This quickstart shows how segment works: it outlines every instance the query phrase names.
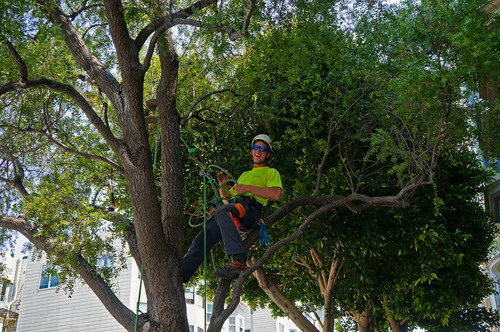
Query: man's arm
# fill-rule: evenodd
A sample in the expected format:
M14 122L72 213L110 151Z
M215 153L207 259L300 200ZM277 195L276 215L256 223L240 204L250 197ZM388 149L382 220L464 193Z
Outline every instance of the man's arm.
M228 204L229 203L229 199L224 199L226 197L230 197L231 195L228 187L227 182L229 179L229 175L226 173L221 171L217 174L217 178L220 186L219 191L220 196L223 198L223 204Z
M249 193L262 198L270 200L278 200L281 196L283 190L279 187L258 187L250 185L238 184L232 187L236 190L236 195L241 195L247 193Z

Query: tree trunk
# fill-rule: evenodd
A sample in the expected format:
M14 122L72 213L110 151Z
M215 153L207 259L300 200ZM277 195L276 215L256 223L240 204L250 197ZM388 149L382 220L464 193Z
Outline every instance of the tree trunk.
M161 135L161 175L162 190L161 223L157 223L160 228L155 230L156 234L150 234L145 238L149 242L150 237L158 237L158 242L163 243L154 254L159 258L148 259L158 265L150 270L154 273L147 281L150 285L148 294L148 311L151 303L155 320L161 325L154 331L166 331L185 332L189 331L182 280L182 256L184 233L184 224L182 198L182 171L180 157L180 139L179 116L176 109L176 95L178 68L178 63L170 33L168 33L168 37L158 44L162 73L160 83L157 91L158 109L160 117ZM147 260L142 254L146 248L141 248L141 256L143 261ZM148 248L157 247L149 243ZM150 300L150 293L155 297ZM156 188L153 193L156 195Z
M352 318L356 321L358 328L359 332L371 332L372 312L368 310L362 313L353 315Z
M324 319L323 332L334 332L335 322L334 310L335 310L334 306L334 302L332 296L330 295L329 297L325 298L324 305L325 311L324 315Z
M401 321L397 320L393 315L389 315L388 319L391 327L392 332L407 332L408 328L408 322L406 319Z
M225 305L225 301L229 293L231 285L231 281L226 279L220 279L216 291L214 298L212 317L211 318L210 323L207 329L207 332L220 332L223 326L224 321L217 319L223 313Z

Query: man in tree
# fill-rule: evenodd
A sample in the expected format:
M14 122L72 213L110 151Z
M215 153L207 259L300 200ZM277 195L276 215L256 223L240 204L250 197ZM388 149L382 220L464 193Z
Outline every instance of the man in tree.
M246 258L240 233L245 233L257 227L261 214L261 208L267 204L268 200L276 200L281 197L282 189L281 178L278 171L268 166L273 151L271 138L263 133L254 137L252 141L252 170L244 172L238 179L237 183L229 190L227 183L229 176L226 172L221 172L217 175L220 186L220 194L223 199L224 204L217 209L213 217L206 222L206 252L212 249L218 242L223 241L226 254L229 259L227 266L218 269L215 273L218 277L225 279L233 279L238 277L239 273L247 268ZM204 253L204 234L202 230L194 240L183 259L183 281L187 283L203 261Z

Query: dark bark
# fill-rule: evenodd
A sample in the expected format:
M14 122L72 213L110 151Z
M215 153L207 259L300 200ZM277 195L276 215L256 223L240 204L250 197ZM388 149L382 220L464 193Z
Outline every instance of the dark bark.
M168 322L167 331L188 331L188 326L184 296L184 290L182 282L182 258L184 234L184 220L182 199L183 195L182 170L180 159L180 118L176 108L176 98L178 74L178 59L174 49L171 35L169 31L165 38L158 43L162 73L157 93L158 107L161 131L161 145L162 155L161 159L162 207L162 223L164 239L168 256L163 263L166 270L162 277L164 283L166 283L161 304L157 302L157 312L160 322Z

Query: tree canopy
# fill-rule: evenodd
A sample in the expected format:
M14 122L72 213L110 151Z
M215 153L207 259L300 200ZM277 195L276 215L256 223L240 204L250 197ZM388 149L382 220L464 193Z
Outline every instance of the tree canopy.
M494 229L475 198L487 178L468 150L478 141L487 155L496 156L498 144L494 123L498 117L499 107L476 98L479 84L486 77L499 77L500 37L492 17L481 11L485 1L407 1L391 5L382 1L169 1L8 0L0 3L0 93L1 207L0 227L23 233L37 249L44 251L61 269L62 280L70 287L74 278L82 277L117 321L130 331L135 329L135 313L118 300L110 286L112 274L95 270L96 256L113 253L118 263L129 253L142 268L149 312L141 314L138 322L143 331L188 331L180 261L193 233L187 221L202 203L203 186L193 154L206 164L216 164L237 175L248 168L249 141L257 133L269 133L277 144L273 162L284 178L284 198L266 210L264 222L271 231L271 247L253 247L257 233L250 232L244 240L253 264L233 284L226 280L210 280L214 309L209 330L218 331L243 295L252 304L274 303L304 330L313 329L301 313L323 305L327 311L323 330L331 331L340 312L348 313L356 320L360 331L389 326L395 331L411 324L445 324L458 315L482 316L473 307L492 290L476 264L485 258ZM119 238L128 244L124 251L112 245ZM257 283L267 295L251 292ZM218 263L223 264L222 251L216 251ZM451 288L450 280L459 280L459 288Z

